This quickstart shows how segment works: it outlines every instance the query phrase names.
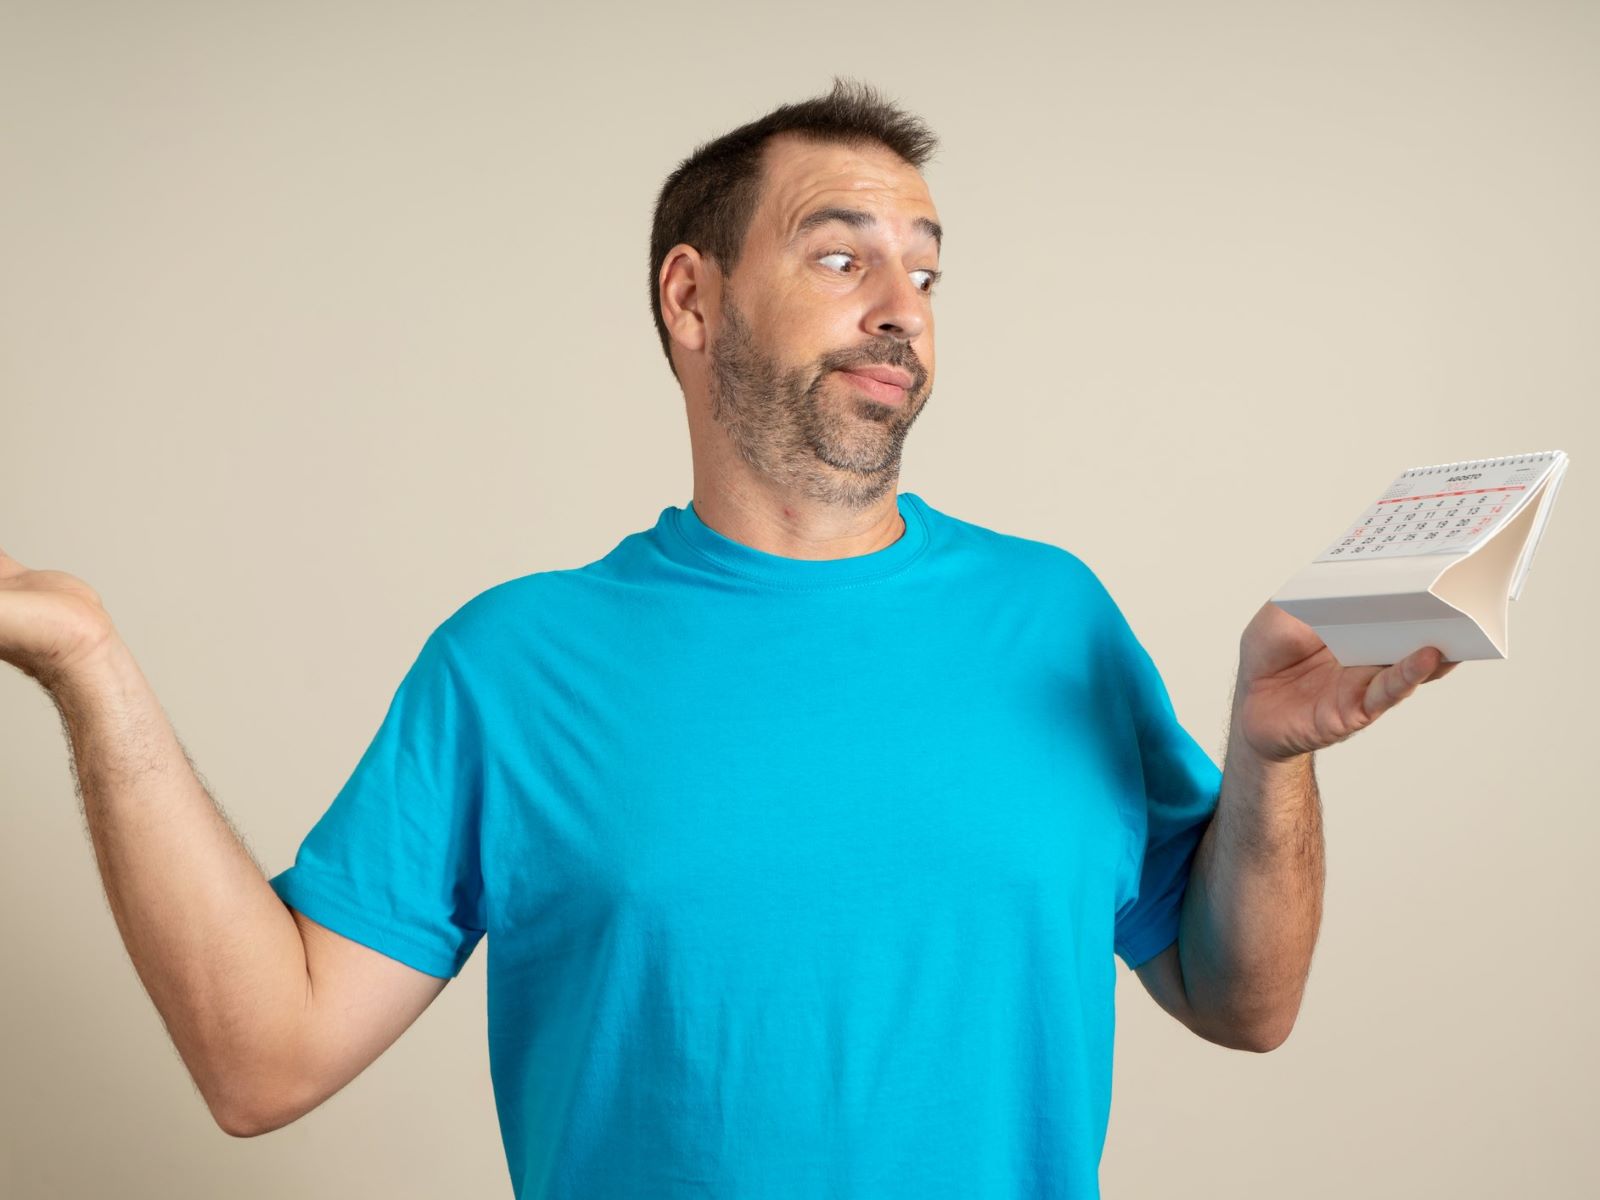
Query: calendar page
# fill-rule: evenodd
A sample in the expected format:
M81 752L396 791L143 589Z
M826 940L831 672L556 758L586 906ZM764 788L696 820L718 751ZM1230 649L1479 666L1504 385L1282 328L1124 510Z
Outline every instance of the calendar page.
M1480 544L1515 515L1562 456L1559 450L1497 459L1470 461L1411 469L1401 474L1382 495L1345 533L1313 561L1324 562L1363 558L1465 553Z

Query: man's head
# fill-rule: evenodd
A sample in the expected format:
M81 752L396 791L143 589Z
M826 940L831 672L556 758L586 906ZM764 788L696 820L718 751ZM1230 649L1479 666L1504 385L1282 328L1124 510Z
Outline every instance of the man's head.
M686 395L697 469L725 470L733 459L786 490L831 504L863 508L895 487L905 435L931 393L935 367L931 292L938 273L941 230L920 169L937 142L920 121L881 101L870 88L836 80L831 94L782 108L697 149L665 182L657 204L651 243L651 303L664 352ZM874 385L849 369L901 376L905 389Z

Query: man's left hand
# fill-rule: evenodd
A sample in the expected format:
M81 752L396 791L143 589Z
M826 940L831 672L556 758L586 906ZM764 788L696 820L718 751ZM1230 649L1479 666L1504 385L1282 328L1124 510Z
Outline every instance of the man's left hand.
M1233 730L1247 748L1264 761L1286 761L1345 740L1412 693L1420 684L1441 678L1460 664L1446 661L1437 647L1423 647L1390 666L1342 666L1312 628L1269 601L1258 612L1241 635L1239 672L1233 703Z

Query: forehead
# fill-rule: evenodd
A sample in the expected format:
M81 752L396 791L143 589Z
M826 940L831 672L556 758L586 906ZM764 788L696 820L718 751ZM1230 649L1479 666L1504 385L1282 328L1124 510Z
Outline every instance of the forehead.
M816 209L835 206L862 209L875 213L892 228L903 223L906 237L916 236L911 222L920 217L939 222L931 195L920 172L891 151L875 142L857 146L810 142L782 134L770 140L763 151L764 174L762 198L754 225L762 229L770 243L785 244L793 237L801 221Z

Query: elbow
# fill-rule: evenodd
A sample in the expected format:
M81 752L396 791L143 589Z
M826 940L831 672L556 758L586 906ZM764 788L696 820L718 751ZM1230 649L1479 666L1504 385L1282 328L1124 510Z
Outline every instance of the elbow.
M232 1138L248 1138L257 1136L269 1130L270 1126L261 1113L243 1097L226 1097L207 1093L205 1097L212 1118L220 1130Z
M1229 1048L1260 1054L1267 1053L1277 1049L1286 1041L1293 1027L1294 1022L1292 1018L1286 1022L1252 1027L1236 1031Z
M233 1138L254 1138L281 1128L296 1120L299 1114L284 1112L269 1112L241 1107L227 1108L216 1106L211 1109L213 1119L223 1132Z
M200 1090L212 1118L219 1129L230 1137L239 1138L253 1137L262 1131L260 1124L244 1097L201 1086Z
M1225 1048L1255 1053L1267 1053L1282 1047L1295 1026L1299 1013L1303 992L1275 1003L1259 1003L1189 1010L1193 1020L1192 1029L1201 1037Z
M1268 1053L1280 1047L1287 1039L1295 1023L1293 1014L1286 1019L1271 1021L1215 1021L1207 1023L1195 1030L1203 1038L1224 1048L1255 1053Z
M264 1086L260 1075L247 1072L234 1072L223 1080L213 1080L213 1087L202 1091L212 1118L223 1132L233 1138L254 1138L286 1126L303 1114L290 1090L279 1086Z
M213 1118L220 1129L229 1136L235 1138L251 1138L268 1131L258 1123L243 1116L224 1110L213 1110Z
M1246 1039L1235 1048L1255 1053L1267 1053L1277 1049L1287 1040L1290 1029L1286 1028L1279 1032L1270 1032L1255 1035Z

